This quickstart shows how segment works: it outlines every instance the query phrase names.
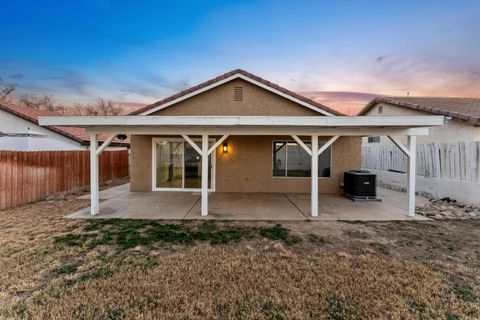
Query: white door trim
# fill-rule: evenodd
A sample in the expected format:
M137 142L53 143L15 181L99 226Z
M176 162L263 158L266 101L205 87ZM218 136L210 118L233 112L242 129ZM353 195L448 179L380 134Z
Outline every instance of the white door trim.
M185 153L185 144L189 142L182 138L172 137L153 137L152 140L152 162L151 169L152 187L152 191L161 191L188 192L201 192L201 188L184 188L185 182L185 165L184 161ZM157 141L164 141L181 142L183 143L182 166L182 188L160 188L156 187L156 150L155 146ZM215 192L216 184L216 155L214 150L211 155L212 168L211 169L211 187L207 190L210 192ZM215 143L215 138L210 138L209 142ZM194 138L193 141L201 141L201 138Z

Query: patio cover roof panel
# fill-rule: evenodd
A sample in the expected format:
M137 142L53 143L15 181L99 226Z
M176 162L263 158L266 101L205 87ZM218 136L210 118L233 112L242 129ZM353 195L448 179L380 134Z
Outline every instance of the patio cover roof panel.
M130 127L193 127L197 128L220 127L234 127L238 128L243 127L247 128L258 127L266 128L270 127L275 128L360 128L399 128L403 129L421 127L439 126L444 124L444 116L385 116L351 117L342 116L330 117L320 116L316 117L254 116L64 116L62 117L39 117L40 125L51 125L81 127L85 128L102 127L121 127L126 129Z

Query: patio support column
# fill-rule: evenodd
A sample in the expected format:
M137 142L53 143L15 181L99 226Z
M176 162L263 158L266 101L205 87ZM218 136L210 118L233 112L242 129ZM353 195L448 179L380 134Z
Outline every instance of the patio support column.
M91 215L95 215L99 213L99 157L102 152L109 146L116 136L116 134L110 134L108 138L101 144L103 145L98 146L98 133L91 133L90 136L90 183L91 205Z
M408 148L409 152L408 163L407 189L408 199L408 216L414 217L415 213L415 193L416 171L416 136L408 136Z
M415 192L416 170L416 136L412 135L407 135L407 147L397 138L393 136L388 136L389 139L404 153L407 158L408 165L407 180L407 200L408 204L407 215L410 217L414 217L415 213Z
M99 181L98 158L97 152L98 142L98 135L95 133L91 133L90 136L90 183L91 205L91 215L95 215L99 213Z
M314 218L318 216L318 135L312 135L311 140L311 197L311 214Z
M201 216L208 216L208 174L209 170L208 165L209 152L208 147L208 134L203 133L202 136L202 172L202 176L201 187L202 185L201 194Z

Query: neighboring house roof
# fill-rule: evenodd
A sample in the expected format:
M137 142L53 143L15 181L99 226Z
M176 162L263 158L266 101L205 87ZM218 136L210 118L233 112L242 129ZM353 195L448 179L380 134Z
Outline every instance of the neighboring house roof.
M59 114L45 110L31 108L15 104L16 105L9 104L8 106L4 104L0 104L0 110L4 111L37 125L39 125L38 118L40 116L59 116ZM44 127L58 134L62 135L83 145L88 145L90 142L90 134L83 128L52 126L46 126ZM115 138L110 145L113 146L128 146L130 143L128 138L122 141ZM108 137L104 135L99 135L99 141L105 141Z
M377 97L371 101L360 111L359 116L363 115L376 104L381 102L407 108L455 118L476 126L480 124L480 98L458 98L436 97Z
M239 78L261 86L268 90L272 91L298 103L325 115L343 115L343 114L335 110L325 106L308 98L293 92L280 86L246 71L240 69L236 69L183 91L134 111L129 115L146 115L154 112L186 99L190 97L208 90L231 80Z

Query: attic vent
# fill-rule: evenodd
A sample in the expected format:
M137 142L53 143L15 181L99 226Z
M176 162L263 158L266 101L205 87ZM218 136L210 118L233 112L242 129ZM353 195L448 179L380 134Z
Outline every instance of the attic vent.
M234 87L234 101L243 101L243 87Z

